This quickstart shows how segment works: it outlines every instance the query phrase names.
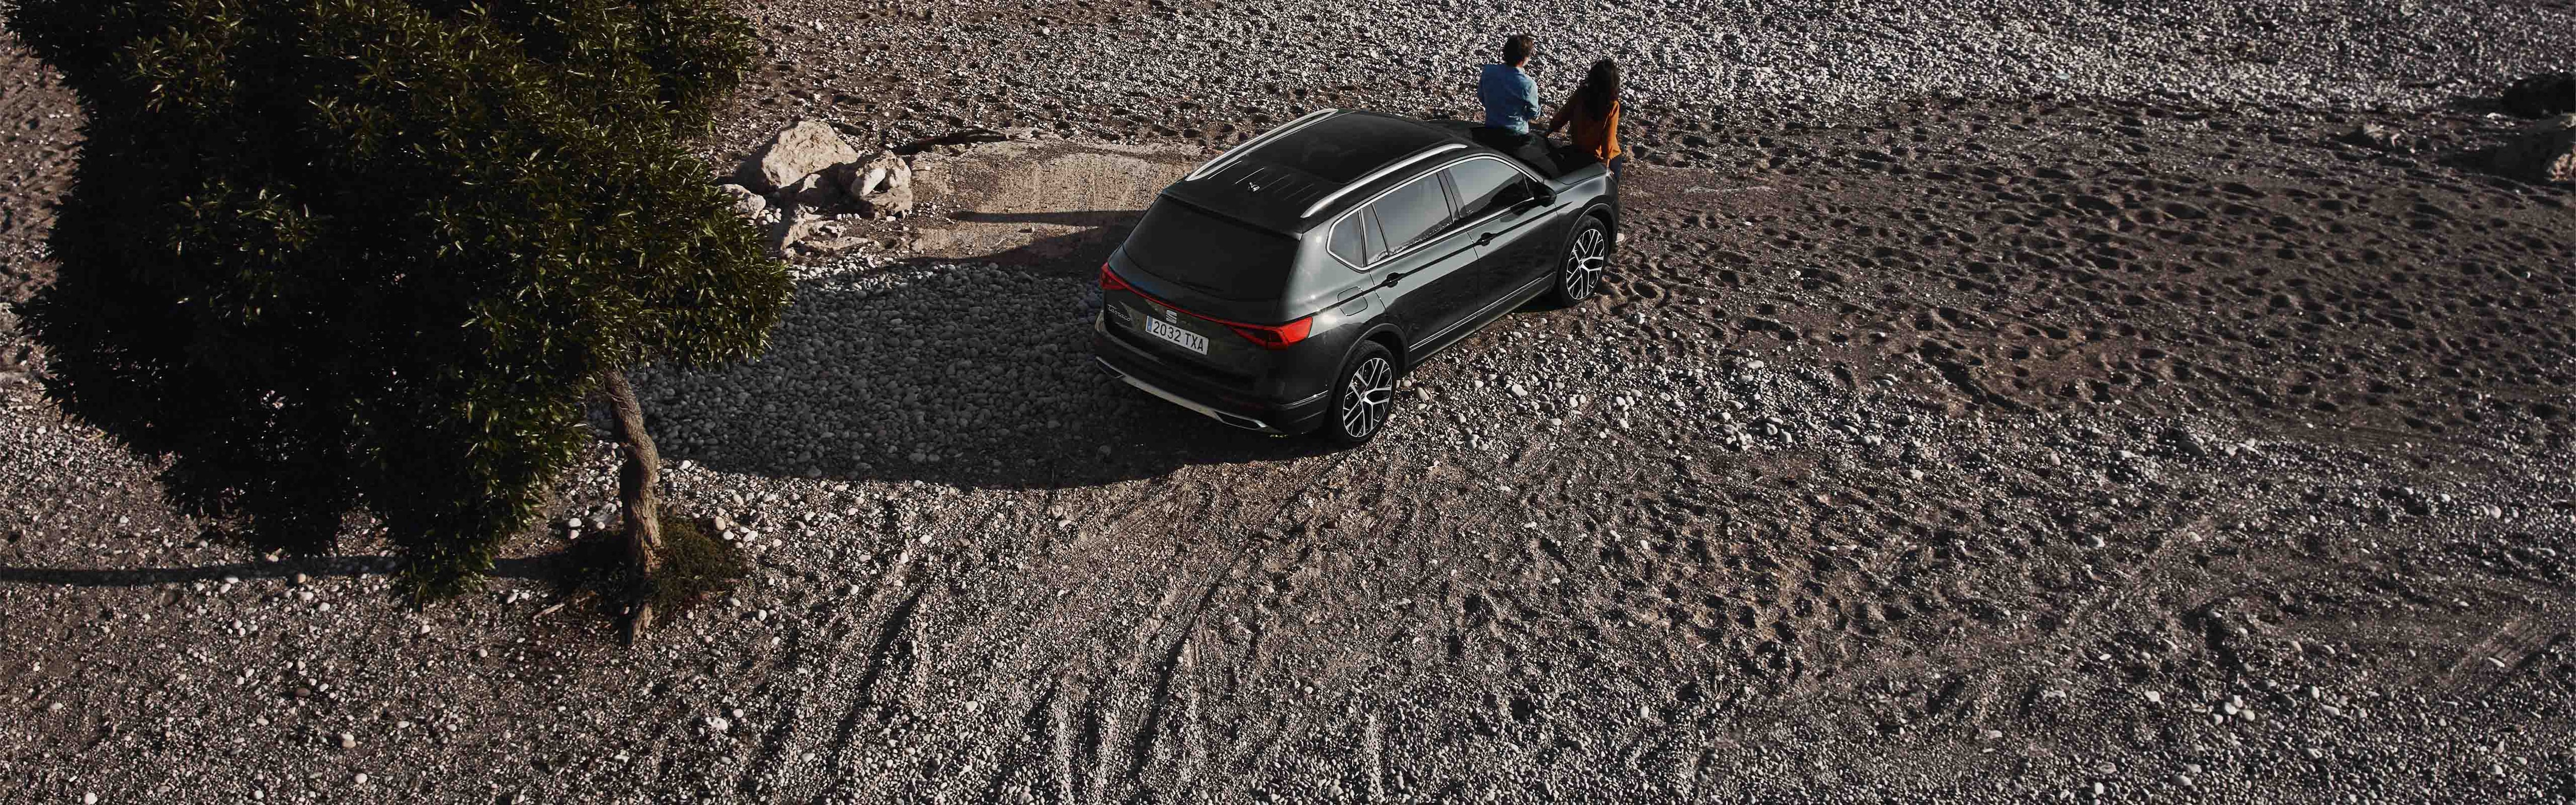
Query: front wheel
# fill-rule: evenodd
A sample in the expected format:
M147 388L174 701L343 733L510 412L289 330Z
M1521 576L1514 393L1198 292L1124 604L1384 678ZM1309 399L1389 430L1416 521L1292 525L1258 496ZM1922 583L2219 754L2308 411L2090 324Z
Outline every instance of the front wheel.
M1597 292L1602 274L1606 271L1610 249L1608 227L1598 219L1587 216L1570 240L1557 272L1552 299L1560 306L1573 306L1581 303Z
M1384 428L1394 406L1394 387L1396 371L1391 352L1382 345L1370 341L1355 352L1339 375L1334 392L1331 419L1321 431L1331 440L1344 446L1355 446L1370 441Z

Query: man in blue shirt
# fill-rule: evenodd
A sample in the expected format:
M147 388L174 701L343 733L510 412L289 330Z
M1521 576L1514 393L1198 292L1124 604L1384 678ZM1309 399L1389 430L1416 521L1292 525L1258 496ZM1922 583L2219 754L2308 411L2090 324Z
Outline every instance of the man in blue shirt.
M1516 134L1527 134L1531 123L1540 113L1534 82L1523 69L1534 53L1534 40L1530 35L1520 34L1507 37L1503 49L1503 63L1484 65L1479 81L1478 95L1485 111L1485 126L1508 130Z
M1485 111L1484 126L1471 132L1471 137L1480 143L1513 156L1548 176L1558 175L1561 171L1546 137L1531 133L1531 124L1541 114L1534 81L1523 69L1534 53L1534 39L1527 35L1512 35L1506 39L1503 49L1503 63L1484 65L1478 86L1478 95Z

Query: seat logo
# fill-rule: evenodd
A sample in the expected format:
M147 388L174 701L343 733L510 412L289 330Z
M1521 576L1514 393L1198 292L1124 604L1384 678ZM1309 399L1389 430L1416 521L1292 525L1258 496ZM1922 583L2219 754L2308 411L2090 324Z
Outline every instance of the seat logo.
M1163 311L1165 319L1169 322L1177 322L1177 312L1169 309Z

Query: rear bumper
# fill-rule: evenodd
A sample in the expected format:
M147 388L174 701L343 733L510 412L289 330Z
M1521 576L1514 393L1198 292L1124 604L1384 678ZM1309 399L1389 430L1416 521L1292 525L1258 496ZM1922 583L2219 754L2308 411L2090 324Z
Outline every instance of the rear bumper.
M1234 427L1266 433L1287 435L1311 432L1323 423L1329 402L1327 393L1318 393L1305 399L1293 401L1258 400L1217 388L1158 357L1135 350L1109 335L1097 320L1093 340L1096 360L1105 372L1142 391L1196 413Z

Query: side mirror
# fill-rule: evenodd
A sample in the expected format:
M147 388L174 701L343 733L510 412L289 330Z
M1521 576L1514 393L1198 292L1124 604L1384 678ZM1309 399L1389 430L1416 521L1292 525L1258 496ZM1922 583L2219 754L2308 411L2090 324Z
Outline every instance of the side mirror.
M1539 206L1546 206L1554 204L1556 200L1555 192L1545 183L1532 180L1528 184L1530 199Z

